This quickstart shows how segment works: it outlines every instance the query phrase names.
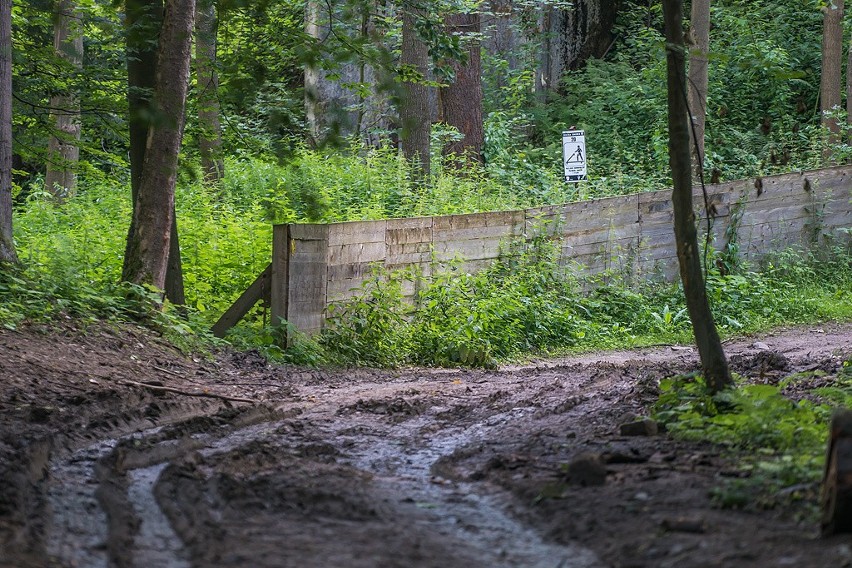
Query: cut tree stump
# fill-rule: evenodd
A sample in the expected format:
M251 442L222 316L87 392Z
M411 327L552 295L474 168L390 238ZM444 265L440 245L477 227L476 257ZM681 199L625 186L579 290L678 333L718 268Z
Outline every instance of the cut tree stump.
M838 410L832 418L831 426L827 449L826 462L822 487L822 533L824 537L839 533L852 533L852 410Z

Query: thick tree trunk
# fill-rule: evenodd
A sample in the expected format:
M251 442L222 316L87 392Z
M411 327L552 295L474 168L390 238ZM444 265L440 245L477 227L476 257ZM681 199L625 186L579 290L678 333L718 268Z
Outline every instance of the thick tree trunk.
M196 68L198 107L198 115L200 130L199 146L204 180L209 183L217 183L224 176L224 163L222 157L222 140L219 114L220 110L218 95L219 80L216 64L217 37L216 9L212 0L197 0L196 31Z
M49 140L45 184L46 189L60 202L74 194L76 182L76 169L79 158L79 141L81 133L80 102L76 93L67 92L53 95L50 100L51 113L56 132ZM77 13L74 0L57 0L54 15L54 49L58 57L66 59L74 68L81 69L83 61L83 32L79 14Z
M427 179L430 171L430 148L431 126L428 87L423 83L428 75L428 65L429 59L427 46L418 36L415 28L416 14L403 8L402 21L402 38L400 64L411 69L421 76L419 81L404 81L398 108L401 130L400 135L403 154L411 163L419 165L420 178Z
M12 185L12 51L11 24L11 0L0 0L0 263L17 262L17 258L12 231L13 226L11 189Z
M611 46L614 37L612 32L620 6L619 0L576 0L563 14L561 29L561 61L563 69L570 70L575 70L583 67L588 59L603 57Z
M163 0L126 0L127 52L129 124L129 150L132 196L134 205L142 177L150 119L152 115L152 101L156 75L158 37L162 23Z
M156 76L152 108L154 119L150 123L145 155L133 217L134 230L129 236L122 277L128 281L141 284L150 284L161 289L165 288L166 274L174 215L174 197L178 157L183 129L185 104L190 68L191 43L194 26L195 0L166 0L164 17L159 40Z
M465 161L481 162L484 142L482 99L480 42L472 39L468 51L468 59L465 64L453 63L455 79L449 86L440 89L440 115L443 122L456 128L463 136L460 140L452 142L445 150L447 154L453 154ZM454 14L446 17L447 31L452 34L478 34L480 30L480 13L470 14Z
M686 104L685 47L682 14L682 0L663 0L667 54L668 118L670 163L674 186L673 193L674 229L681 279L706 382L713 392L730 385L732 381L725 356L713 319L706 294L697 239L696 219L693 208L690 155L690 139Z
M843 32L842 25L844 5L843 0L829 0L828 4L824 9L822 52L822 61L820 95L821 123L830 131L829 144L838 144L839 138L840 126L836 118L827 116L826 113L836 109L841 105L841 72ZM831 160L831 149L827 148L825 154L826 159Z
M691 11L691 34L694 44L690 50L688 84L688 105L692 120L690 132L692 141L691 150L695 173L694 178L700 181L704 158L705 124L707 103L708 79L708 65L710 14L710 0L692 0Z
M145 158L150 124L154 116L153 93L155 87L158 52L158 39L162 25L163 13L163 0L126 0L127 49L128 57L128 90L130 145L129 151L130 159L132 201L135 209ZM169 243L169 259L165 287L166 297L174 304L181 305L185 303L182 266L175 213L172 209L172 227ZM129 229L125 259L131 256L130 245L135 242L135 215Z

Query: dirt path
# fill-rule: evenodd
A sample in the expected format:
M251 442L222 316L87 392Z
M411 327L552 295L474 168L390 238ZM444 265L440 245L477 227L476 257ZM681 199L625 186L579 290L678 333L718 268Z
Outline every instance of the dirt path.
M498 370L313 371L271 366L252 354L224 354L212 360L185 359L143 330L95 328L81 332L72 328L0 333L0 566L167 567L214 566L301 567L547 567L852 566L852 548L847 538L820 540L805 507L779 510L736 511L715 509L708 495L723 474L737 471L715 447L673 442L664 436L620 436L618 427L654 399L659 378L696 369L693 350L665 347L552 360ZM807 368L836 373L852 352L852 324L793 330L728 343L727 352L736 371L764 381ZM220 398L189 396L142 387L137 382ZM256 405L226 402L226 397L257 399Z

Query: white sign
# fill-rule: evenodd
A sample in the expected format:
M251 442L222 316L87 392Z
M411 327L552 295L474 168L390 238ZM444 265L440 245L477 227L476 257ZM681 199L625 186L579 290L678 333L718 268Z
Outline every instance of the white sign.
M563 161L566 181L571 182L576 182L586 180L587 176L586 147L585 149L585 135L583 130L563 131Z

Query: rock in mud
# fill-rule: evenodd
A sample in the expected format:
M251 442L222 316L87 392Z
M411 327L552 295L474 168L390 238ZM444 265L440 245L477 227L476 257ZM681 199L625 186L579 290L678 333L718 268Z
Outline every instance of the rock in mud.
M583 453L574 458L568 465L566 478L569 483L582 486L600 486L605 484L607 473L606 467L599 454L591 453Z
M647 418L643 418L622 424L620 427L620 433L624 436L653 436L658 434L659 430L657 422Z

